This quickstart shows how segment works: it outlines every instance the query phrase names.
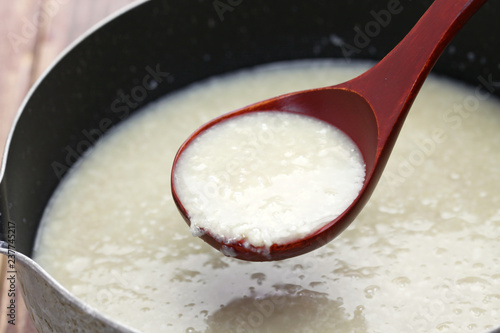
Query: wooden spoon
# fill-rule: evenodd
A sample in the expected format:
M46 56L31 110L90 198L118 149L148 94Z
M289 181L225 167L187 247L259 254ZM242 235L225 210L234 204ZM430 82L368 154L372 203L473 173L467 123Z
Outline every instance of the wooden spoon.
M211 234L208 229L202 237L205 241L217 249L243 260L258 261L280 260L300 255L313 250L329 242L344 230L359 213L371 195L382 173L407 114L424 81L446 46L476 11L484 4L487 0L436 0L405 38L379 63L363 74L349 81L335 86L292 93L269 99L219 117L203 126L190 136L180 148L175 158L172 170L172 194L178 209L189 225L189 216L177 194L174 181L174 175L178 158L196 137L212 126L227 119L251 112L270 111L280 111L300 113L321 119L335 126L351 137L360 149L366 164L366 175L363 186L358 196L342 214L320 229L303 238L294 240L285 244L274 244L267 251L249 246L243 240L236 242L226 242Z

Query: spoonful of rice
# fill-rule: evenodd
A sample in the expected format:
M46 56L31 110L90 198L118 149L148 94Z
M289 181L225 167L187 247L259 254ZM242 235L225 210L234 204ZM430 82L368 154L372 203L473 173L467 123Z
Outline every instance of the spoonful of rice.
M334 86L291 93L253 104L215 119L201 127L186 140L175 157L171 179L173 198L180 212L191 228L192 233L227 255L245 260L258 261L280 260L304 254L326 244L342 232L354 219L365 205L379 180L410 107L427 76L446 46L476 11L484 4L487 0L436 0L405 38L379 63L363 74L347 82Z

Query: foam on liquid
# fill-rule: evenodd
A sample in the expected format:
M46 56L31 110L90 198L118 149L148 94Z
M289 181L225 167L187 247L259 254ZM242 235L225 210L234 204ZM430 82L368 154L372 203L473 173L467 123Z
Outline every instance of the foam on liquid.
M217 124L199 136L190 144L179 158L174 176L177 194L189 215L193 234L198 235L200 230L207 231L224 242L241 241L254 246L268 248L273 244L281 244L305 237L336 218L351 204L361 189L365 173L364 162L358 148L347 135L327 123L308 116L283 112L260 112L236 117Z
M414 104L380 183L367 206L346 231L329 244L306 255L279 262L255 263L228 258L191 235L170 197L170 168L178 147L198 126L221 114L254 102L288 92L343 82L366 70L369 66L330 62L298 62L246 72L197 85L149 108L102 140L66 178L47 207L34 258L58 281L74 294L110 317L145 332L481 332L500 326L500 191L500 105L480 86L481 94L443 79L429 78Z

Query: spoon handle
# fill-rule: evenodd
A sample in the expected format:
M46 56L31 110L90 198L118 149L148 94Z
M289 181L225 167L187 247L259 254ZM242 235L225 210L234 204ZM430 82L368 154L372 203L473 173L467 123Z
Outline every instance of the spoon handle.
M487 0L436 0L429 8L409 33L384 59L371 69L360 76L348 82L345 88L360 92L372 106L378 120L380 140L379 147L384 146L388 137L397 135L402 125L407 113L422 85L437 60L448 44L469 19Z

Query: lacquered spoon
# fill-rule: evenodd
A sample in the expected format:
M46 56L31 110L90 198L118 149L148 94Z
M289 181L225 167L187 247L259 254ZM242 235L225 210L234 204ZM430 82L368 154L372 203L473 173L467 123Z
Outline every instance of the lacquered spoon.
M217 249L243 260L258 261L280 260L300 255L313 250L329 242L339 234L349 225L362 209L371 195L382 173L407 114L426 77L447 45L475 12L484 4L487 0L436 0L405 38L379 63L363 74L349 81L335 86L292 93L263 101L219 117L201 127L186 140L177 153L172 170L172 192L175 203L186 222L190 224L189 216L178 196L173 177L179 157L195 138L212 126L222 121L251 112L270 111L282 111L306 114L323 120L337 127L350 137L358 146L366 164L366 176L360 194L343 213L325 226L303 238L294 240L285 244L275 244L265 251L249 246L242 241L227 242L206 232L201 238Z

